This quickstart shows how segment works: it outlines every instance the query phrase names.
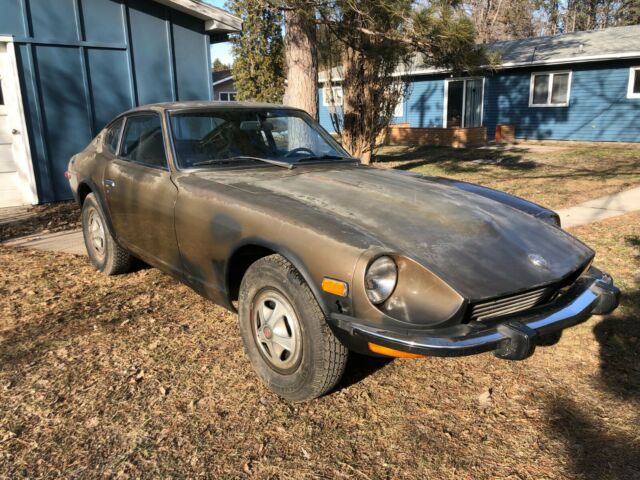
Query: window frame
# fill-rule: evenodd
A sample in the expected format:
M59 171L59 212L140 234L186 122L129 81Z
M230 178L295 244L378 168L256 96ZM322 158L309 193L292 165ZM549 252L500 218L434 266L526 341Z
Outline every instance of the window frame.
M110 152L113 156L119 156L120 146L126 120L124 116L119 116L109 123L104 129L104 135L102 141L103 148ZM118 139L115 150L111 150L110 146L107 139L109 132L121 121L120 133L119 131Z
M325 85L322 90L323 92L323 107L343 107L343 87L340 85L327 86ZM335 101L336 96L334 92L336 91L340 91L340 96L341 102L339 103L334 102L329 104L327 97L327 91L331 88L331 96Z
M636 93L633 92L633 88L635 81L636 76L640 75L640 66L633 66L629 68L628 88L627 91L627 99L640 99L640 92Z
M443 128L480 128L484 127L484 101L486 76L472 76L470 77L462 77L448 78L444 79L443 115ZM466 95L466 81L470 80L482 80L482 98L480 116L480 125L477 127L468 127L464 125L465 121ZM456 81L463 81L463 101L462 99L463 110L461 114L461 127L448 127L447 124L448 98L449 83Z
M222 92L218 92L218 101L230 102L235 101L237 101L235 99L231 100L230 95L237 95L237 92L225 91L220 91ZM227 95L227 100L223 100L222 97L223 93L225 95Z
M149 111L143 110L145 111L137 111L123 117L124 121L119 141L117 157L118 159L133 165L159 170L170 171L168 151L165 139L163 120L162 115L158 112L150 110ZM155 165L134 161L123 156L122 152L124 144L124 135L130 119L142 116L148 116L150 115L154 115L158 117L162 134L162 141L165 158L165 166Z
M572 70L559 70L555 71L547 71L531 72L530 79L529 98L529 102L528 106L531 108L540 108L567 107L570 105L570 101L572 81ZM567 93L566 102L562 103L550 103L553 95L553 80L554 76L559 74L568 74ZM547 102L543 104L539 104L533 103L535 79L536 76L541 76L544 75L548 75L548 81L547 86L548 90L547 95Z

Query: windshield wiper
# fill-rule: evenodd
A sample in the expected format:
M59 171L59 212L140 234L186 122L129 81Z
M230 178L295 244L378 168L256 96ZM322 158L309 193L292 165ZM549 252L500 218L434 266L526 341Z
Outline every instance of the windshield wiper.
M337 155L325 154L326 155L310 156L302 158L295 163L298 163L312 161L335 160L340 160L353 162L358 160L353 157L346 157Z
M228 163L232 163L237 161L246 160L253 160L271 164L289 169L295 168L292 163L269 159L260 157L248 156L235 156L230 158L220 159L211 159L194 163L191 165L195 167L199 166L221 164Z

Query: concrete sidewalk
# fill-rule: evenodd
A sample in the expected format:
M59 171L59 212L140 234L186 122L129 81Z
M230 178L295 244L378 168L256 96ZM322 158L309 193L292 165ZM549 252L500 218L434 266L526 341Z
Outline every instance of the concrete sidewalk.
M52 233L36 234L10 240L2 243L2 246L58 252L79 255L86 255L86 251L83 238L82 229Z
M634 211L640 210L640 187L636 187L619 193L606 196L586 202L570 208L559 210L558 213L560 215L563 228L567 228L596 222L604 219L621 215Z

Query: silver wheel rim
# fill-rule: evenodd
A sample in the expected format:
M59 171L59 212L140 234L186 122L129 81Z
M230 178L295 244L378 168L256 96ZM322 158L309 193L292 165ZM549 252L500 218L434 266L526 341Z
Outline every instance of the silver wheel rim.
M278 370L287 370L295 367L299 360L302 352L300 325L295 312L289 301L281 294L273 290L267 290L256 296L252 306L252 322L254 339L263 357L271 366Z
M105 251L106 241L104 224L100 215L95 209L91 209L89 214L88 229L89 243L97 256L101 258L105 256Z

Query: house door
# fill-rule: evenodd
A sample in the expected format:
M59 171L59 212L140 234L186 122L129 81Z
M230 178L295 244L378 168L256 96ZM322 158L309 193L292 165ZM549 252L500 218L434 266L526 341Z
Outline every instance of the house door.
M483 101L483 90L484 82L482 78L469 78L471 79L449 80L445 81L445 107L444 128L451 128L456 127L463 128L482 127Z
M0 208L37 203L37 196L36 192L23 112L12 43L0 41Z

